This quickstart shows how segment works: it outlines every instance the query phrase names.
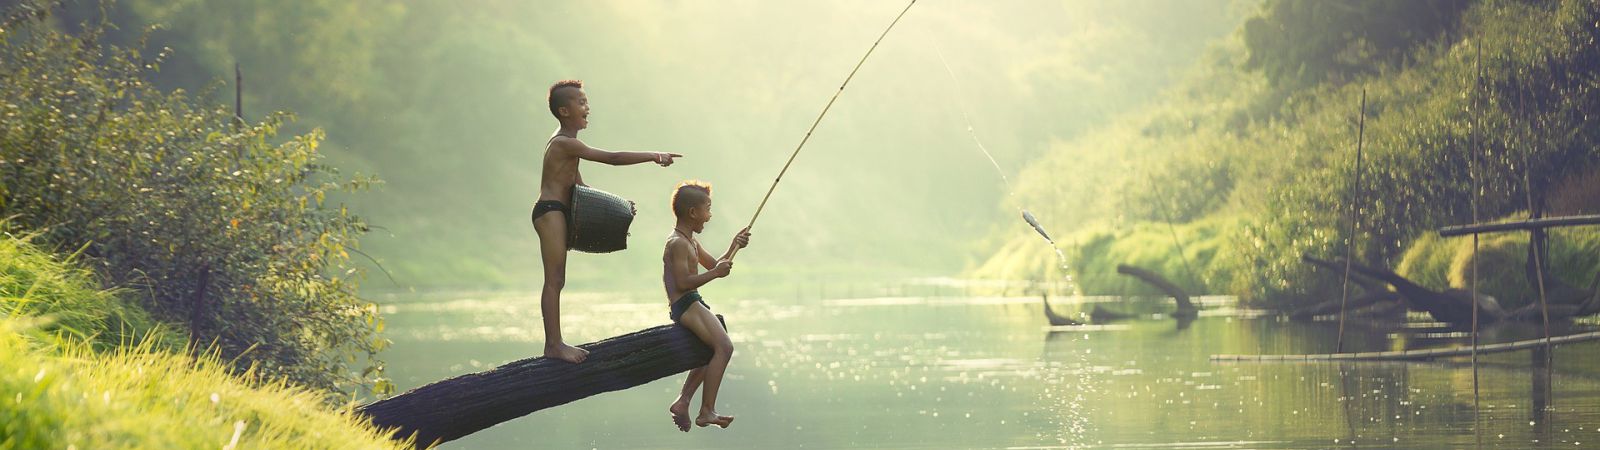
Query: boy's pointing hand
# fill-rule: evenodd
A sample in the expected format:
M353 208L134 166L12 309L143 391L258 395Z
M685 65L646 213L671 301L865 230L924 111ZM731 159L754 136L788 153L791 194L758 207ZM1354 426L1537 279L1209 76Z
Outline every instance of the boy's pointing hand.
M683 155L674 153L656 153L655 162L662 167L670 166L674 162L674 158L678 158L683 157Z

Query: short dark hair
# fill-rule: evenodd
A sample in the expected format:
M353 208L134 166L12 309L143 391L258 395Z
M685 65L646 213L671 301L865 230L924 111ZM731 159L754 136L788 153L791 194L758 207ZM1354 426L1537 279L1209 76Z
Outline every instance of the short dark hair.
M568 87L582 89L583 83L581 80L569 79L558 81L551 85L547 94L547 98L549 109L553 116L559 119L558 108L562 106L566 106L567 102L572 98L570 94L560 93L563 89Z
M687 216L691 208L710 204L712 184L697 180L689 180L680 183L674 190L671 202L672 211L676 217L683 218Z

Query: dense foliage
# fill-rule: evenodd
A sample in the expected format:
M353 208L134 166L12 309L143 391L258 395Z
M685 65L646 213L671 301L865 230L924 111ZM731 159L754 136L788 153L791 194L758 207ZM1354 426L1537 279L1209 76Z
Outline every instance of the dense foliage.
M1243 38L1250 49L1250 56L1245 62L1245 68L1262 70L1274 85L1294 89L1312 86L1325 81L1339 82L1377 73L1382 69L1412 62L1416 45L1434 40L1455 28L1462 10L1472 4L1466 0L1352 0L1330 1L1308 0L1270 0L1265 3L1260 14L1248 20L1242 27Z
M1159 103L1088 138L1059 147L1020 178L1020 201L1078 229L1126 229L1129 221L1185 223L1226 218L1241 221L1221 236L1231 243L1200 272L1211 275L1205 290L1292 302L1337 291L1337 277L1320 276L1298 260L1300 254L1343 255L1353 213L1357 221L1356 258L1393 268L1410 244L1441 226L1525 215L1530 208L1543 215L1597 212L1595 174L1600 160L1600 60L1600 3L1578 0L1559 2L1494 1L1470 4L1455 17L1439 16L1464 3L1390 2L1270 2L1233 39L1219 44L1184 84ZM1422 28L1401 30L1410 23L1368 18L1374 10L1428 6ZM1600 262L1589 259L1551 267L1568 282L1585 286ZM1356 44L1349 29L1384 38L1386 52L1354 54L1330 50ZM1350 11L1349 23L1311 26L1298 19L1306 10ZM1286 89L1288 66L1321 67L1301 88ZM1566 252L1595 240L1562 232L1551 250ZM1271 39L1252 39L1252 27L1264 22L1283 31ZM1362 153L1360 184L1355 183L1358 134ZM1521 274L1520 264L1492 269ZM1418 29L1433 29L1437 35L1416 35Z
M276 134L290 116L277 113L258 123L245 123L224 107L205 105L183 90L163 91L148 81L160 69L166 50L151 55L144 49L100 44L106 24L82 24L83 31L70 36L48 25L46 9L25 2L9 10L0 30L0 210L19 228L40 230L40 241L63 248L77 248L116 285L131 288L155 319L184 325L199 346L212 344L242 367L253 366L268 378L282 377L329 393L380 380L374 355L386 345L375 305L357 298L355 282L362 274L347 263L367 225L341 205L325 202L331 193L363 188L374 181L365 177L339 181L332 169L319 163L320 130L284 139Z

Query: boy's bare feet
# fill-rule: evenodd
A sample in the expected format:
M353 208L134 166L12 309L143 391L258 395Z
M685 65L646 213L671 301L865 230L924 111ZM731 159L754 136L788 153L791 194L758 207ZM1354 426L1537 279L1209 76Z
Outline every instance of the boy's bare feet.
M725 428L729 426L734 419L734 416L728 416L720 415L713 411L702 410L699 415L695 420L695 424L699 427L705 427L709 425L716 425L721 428Z
M688 400L679 400L669 406L669 412L674 423L681 432L689 432L691 423L688 413L689 405Z
M574 364L583 362L586 358L589 352L586 350L561 343L552 345L546 343L544 354L545 357L558 359Z

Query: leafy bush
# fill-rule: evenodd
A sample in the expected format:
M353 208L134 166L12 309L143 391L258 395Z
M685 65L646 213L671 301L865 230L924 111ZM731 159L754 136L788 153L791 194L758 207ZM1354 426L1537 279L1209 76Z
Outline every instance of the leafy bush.
M1031 208L1043 219L1066 218L1063 235L1124 216L1158 225L1166 219L1197 224L1217 218L1241 218L1221 234L1227 243L1201 272L1221 277L1206 282L1210 289L1288 305L1338 292L1339 278L1324 276L1299 260L1303 253L1340 258L1353 238L1356 260L1395 267L1406 248L1441 227L1535 211L1568 214L1589 210L1600 169L1600 128L1592 124L1600 108L1600 3L1582 0L1554 2L1329 2L1272 1L1233 38L1219 43L1183 84L1148 109L1076 141L1057 146L1017 178L1019 206ZM1395 25L1382 11L1416 7L1429 19L1417 30L1376 30ZM1495 271L1521 274L1520 254L1497 240L1492 250L1504 258L1481 260ZM1305 12L1345 8L1337 23L1308 24ZM1366 97L1360 182L1354 180L1363 91ZM1415 259L1412 265L1455 267L1455 254ZM1008 278L1032 278L1032 273L995 273L996 264L982 264L979 273ZM1022 246L1008 245L990 261L1015 261ZM1428 271L1425 279L1458 285L1447 271ZM1584 243L1600 233L1588 227L1570 232ZM1264 42L1251 26L1283 31ZM1160 240L1140 238L1154 251L1171 245ZM1381 42L1361 42L1385 35L1377 52L1355 51ZM1075 267L1089 271L1109 271L1087 260ZM1357 206L1355 236L1350 231L1352 204ZM1587 275L1567 279L1570 283L1587 284Z
M386 346L375 305L357 298L356 283L362 274L347 263L367 225L341 205L323 203L330 193L364 188L376 180L359 177L338 182L334 169L318 164L321 131L280 139L276 132L291 116L279 113L253 124L242 123L222 107L205 106L182 90L165 92L149 84L168 50L149 56L142 49L103 45L97 40L106 25L86 25L81 33L69 36L46 25L44 8L24 2L8 11L0 32L0 211L22 228L41 230L41 241L66 248L78 248L117 285L131 287L154 318L186 325L195 343L214 345L242 368L254 365L266 378L282 377L329 393L374 381L384 388L374 355Z

